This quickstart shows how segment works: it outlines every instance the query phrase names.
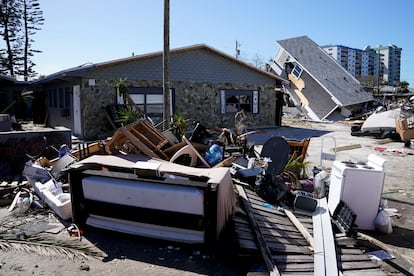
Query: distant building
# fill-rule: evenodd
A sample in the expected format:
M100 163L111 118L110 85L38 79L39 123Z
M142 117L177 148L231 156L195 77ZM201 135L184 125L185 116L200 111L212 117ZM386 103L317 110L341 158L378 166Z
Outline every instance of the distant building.
M359 82L350 72L346 70L325 51L307 36L300 37L277 41L280 46L271 66L272 69L279 77L289 79L290 83L284 86L284 91L291 96L291 99L302 111L309 118L315 120L334 120L339 113L343 117L348 117L361 111L365 104L373 100L372 95L364 90Z
M329 45L320 47L324 50L342 65L346 70L363 83L374 82L371 84L377 84L378 78L381 83L390 85L397 86L400 79L401 48L396 47L395 45L385 46L380 46L373 48L367 46L363 49L358 49L340 45Z
M400 79L401 55L402 48L398 48L397 46L393 45L387 46L379 46L373 49L381 56L381 70L380 74L385 82L386 83L393 86L397 86Z

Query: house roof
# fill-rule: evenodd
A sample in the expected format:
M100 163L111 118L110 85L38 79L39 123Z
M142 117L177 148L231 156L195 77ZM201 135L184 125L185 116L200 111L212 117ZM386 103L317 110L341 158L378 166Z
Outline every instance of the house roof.
M360 83L335 60L307 36L303 36L299 37L276 41L284 50L288 52L290 56L296 62L310 75L333 97L335 102L340 106L347 106L367 102L373 100L372 95L368 92L364 91Z
M12 77L7 75L1 74L0 75L0 82L3 83L20 83L18 82L27 83L24 81L19 81Z
M126 63L148 59L163 56L163 51L158 51L160 52L156 52L139 55L130 56L130 57L113 60L97 63L89 63L85 64L58 72L47 76L39 80L39 84L47 81L69 77L82 77L90 70L108 67ZM267 72L224 53L218 50L204 44L200 44L196 45L173 49L170 50L170 55L175 55L173 54L192 51L200 49L204 49L231 61L239 64L266 76L286 83L286 80L282 78L271 73Z

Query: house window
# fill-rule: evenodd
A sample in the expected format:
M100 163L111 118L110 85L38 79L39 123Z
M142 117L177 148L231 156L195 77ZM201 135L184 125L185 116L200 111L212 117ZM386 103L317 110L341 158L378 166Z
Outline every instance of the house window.
M51 91L53 91L52 94L53 94L52 99L53 97L53 103L52 107L53 107L57 108L58 106L58 92L56 88L55 88Z
M303 69L297 64L296 64L293 69L292 72L292 74L296 77L294 78L299 79L303 71Z
M258 91L248 90L221 90L221 114L235 113L243 110L244 112L257 114L259 112L258 105L259 107L258 95Z
M48 101L48 106L51 107L53 106L53 91L52 89L48 89L47 91Z
M130 88L128 91L131 98L134 102L140 109L146 117L148 117L155 123L161 122L163 118L163 100L164 102L163 89L161 88Z
M4 91L0 91L0 110L2 110L7 107L8 101L7 93Z
M64 108L64 90L63 88L59 88L59 108Z
M66 87L65 90L65 108L69 108L70 110L71 106L72 92L70 87Z

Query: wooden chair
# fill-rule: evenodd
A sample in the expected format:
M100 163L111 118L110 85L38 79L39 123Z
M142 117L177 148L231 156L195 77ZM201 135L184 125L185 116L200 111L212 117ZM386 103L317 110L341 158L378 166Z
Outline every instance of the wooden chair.
M105 145L105 149L108 154L111 154L115 151L130 151L141 152L148 156L167 160L170 158L163 152L163 148L169 145L168 139L157 129L147 121L143 119L123 127L119 127L109 142Z
M303 163L305 159L307 154L307 150L310 142L310 137L309 137L301 141L291 140L289 140L287 141L289 146L290 152L290 156L295 155L297 156L299 162Z
M183 135L183 140L186 144L185 146L180 149L171 157L170 162L175 162L181 156L188 155L190 158L190 162L189 166L194 167L197 163L197 159L198 159L203 163L205 167L210 168L212 167L210 165L203 157L194 146L191 141L190 141L184 136Z

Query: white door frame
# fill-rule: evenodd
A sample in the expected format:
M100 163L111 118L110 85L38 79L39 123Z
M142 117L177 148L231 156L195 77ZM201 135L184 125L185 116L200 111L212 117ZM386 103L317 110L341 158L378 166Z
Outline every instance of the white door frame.
M73 88L73 134L76 136L82 136L81 119L81 96L80 85L74 85Z

